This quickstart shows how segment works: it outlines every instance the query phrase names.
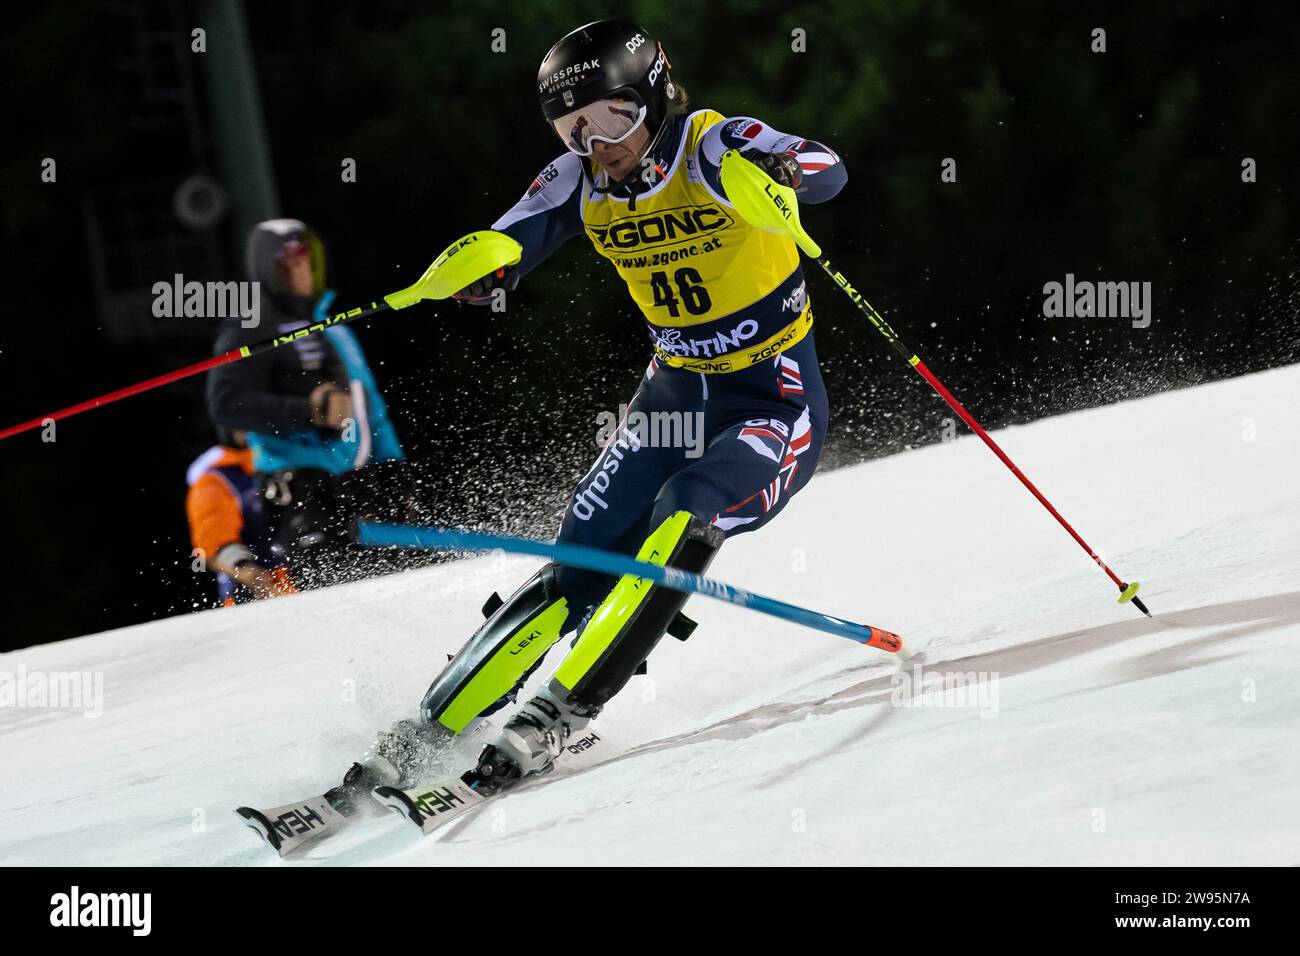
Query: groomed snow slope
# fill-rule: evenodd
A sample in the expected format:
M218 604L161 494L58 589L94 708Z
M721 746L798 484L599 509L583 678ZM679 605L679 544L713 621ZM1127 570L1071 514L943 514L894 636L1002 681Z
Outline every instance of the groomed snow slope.
M923 676L973 674L982 680L972 706L899 706L898 665L888 655L697 597L690 607L701 626L687 644L668 639L598 723L618 749L605 765L508 797L436 838L423 839L394 816L377 816L304 852L297 863L430 864L1300 864L1300 441L1300 365L1008 429L996 437L1121 574L1140 579L1155 621L1115 603L1115 589L973 436L818 477L767 530L729 542L710 573L740 586L899 631L926 653ZM241 608L195 614L0 656L0 673L83 671L103 674L103 715L53 708L0 708L0 862L36 864L284 864L232 815L238 803L272 806L321 791L368 745L374 729L411 712L432 676L475 626L486 593L511 590L537 562L496 555Z

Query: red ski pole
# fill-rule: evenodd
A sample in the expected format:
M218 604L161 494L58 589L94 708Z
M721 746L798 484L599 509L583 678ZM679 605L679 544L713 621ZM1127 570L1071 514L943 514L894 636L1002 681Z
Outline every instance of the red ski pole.
M67 418L257 354L261 354L332 326L370 317L391 310L403 309L425 299L444 299L480 278L504 266L518 263L522 249L514 240L502 233L485 230L469 234L448 247L413 285L383 297L383 301L341 312L318 323L248 346L241 347L168 373L146 380L0 430L0 440L40 427L47 422Z
M1137 594L1139 582L1124 582L1087 543L1064 517L917 355L909 352L891 328L852 287L842 275L832 267L828 259L822 256L817 262L873 322L875 326L944 400L1043 506L1071 537L1116 585L1120 591L1119 602L1131 601L1141 612L1150 617L1150 612Z
M390 308L386 303L371 303L370 307L360 308L338 314L311 326L249 346L237 348L205 360L38 417L0 430L0 440L37 428L48 422L61 420L207 371L222 365L265 352L331 326L375 315Z
M894 348L981 439L1076 542L1118 587L1120 603L1130 602L1149 618L1150 612L1137 594L1139 583L1123 581L1088 544L915 353L906 347L891 326L853 287L822 253L820 247L803 229L799 221L796 196L793 190L776 183L756 165L744 159L731 149L722 158L721 173L723 185L728 197L745 220L764 230L787 235L808 255L813 258Z

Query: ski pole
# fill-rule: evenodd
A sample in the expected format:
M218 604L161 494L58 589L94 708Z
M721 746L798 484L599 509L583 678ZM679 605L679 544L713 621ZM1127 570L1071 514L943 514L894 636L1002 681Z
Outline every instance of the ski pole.
M50 421L56 421L205 372L214 368L267 352L333 326L371 317L392 310L399 310L426 299L444 299L480 278L503 266L518 263L522 248L511 238L501 233L485 230L470 234L448 247L429 267L416 283L397 292L384 296L382 301L338 313L315 324L248 346L243 346L176 370L0 430L0 440L37 428Z
M778 184L756 165L744 159L735 150L728 150L721 159L721 177L727 196L744 219L759 228L788 236L825 271L887 341L980 438L1117 586L1120 592L1117 603L1132 602L1146 617L1152 615L1137 594L1140 583L1123 581L1088 544L968 411L914 352L905 346L893 328L831 263L800 223L794 190Z
M217 367L265 352L331 326L379 314L389 308L387 303L372 303L368 306L341 313L299 330L249 346L240 347L193 364L137 383L0 430L0 440L37 428L48 422L61 420L207 371Z
M616 575L635 575L677 591L700 594L887 651L896 654L902 649L902 638L893 632L814 611L751 592L677 568L661 566L604 550L581 545L544 542L513 536L446 528L359 522L358 539L362 544L413 549L441 549L475 551L498 550L541 557L575 567Z

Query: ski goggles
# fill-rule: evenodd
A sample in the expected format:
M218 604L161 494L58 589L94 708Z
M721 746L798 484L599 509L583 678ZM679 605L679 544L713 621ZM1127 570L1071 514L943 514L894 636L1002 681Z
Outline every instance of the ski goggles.
M277 259L280 261L288 261L299 258L310 256L311 252L307 245L304 241L297 239L293 239L282 244L277 253Z
M602 99L566 114L552 121L552 125L559 137L570 151L585 158L591 156L593 143L617 144L623 142L645 123L647 108L631 99Z

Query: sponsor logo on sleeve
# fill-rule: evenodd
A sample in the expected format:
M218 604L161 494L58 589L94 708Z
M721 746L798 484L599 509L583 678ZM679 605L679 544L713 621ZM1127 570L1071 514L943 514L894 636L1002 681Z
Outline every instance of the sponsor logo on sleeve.
M745 147L760 134L763 128L762 124L755 120L749 119L741 119L728 122L723 128L721 135L723 142L730 147Z
M559 172L554 164L550 164L535 178L525 194L525 199L529 199L544 189L546 185L554 180L559 176Z

